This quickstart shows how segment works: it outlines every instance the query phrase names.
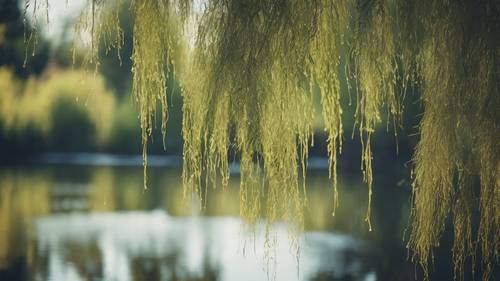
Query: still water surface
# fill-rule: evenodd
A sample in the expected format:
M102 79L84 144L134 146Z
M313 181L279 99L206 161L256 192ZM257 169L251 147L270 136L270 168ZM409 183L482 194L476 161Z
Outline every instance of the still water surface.
M180 169L173 167L150 167L149 190L143 190L142 166L121 166L108 162L104 165L62 165L53 160L50 163L0 169L0 280L188 280L253 281L273 279L286 281L293 280L403 280L408 277L413 268L407 264L400 230L404 224L400 220L405 211L405 205L395 205L388 212L375 204L374 219L376 229L369 234L363 221L366 203L366 187L352 183L341 186L341 207L334 219L331 215L331 195L329 181L324 171L309 175L309 207L306 212L306 232L299 237L300 251L298 256L291 251L288 232L285 225L276 224L272 232L277 237L278 245L266 252L264 224L258 224L255 233L245 231L238 216L239 210L237 175L226 191L212 190L209 194L206 209L199 210L197 202L186 202L182 196ZM390 213L382 220L384 212ZM390 235L381 231L396 233Z

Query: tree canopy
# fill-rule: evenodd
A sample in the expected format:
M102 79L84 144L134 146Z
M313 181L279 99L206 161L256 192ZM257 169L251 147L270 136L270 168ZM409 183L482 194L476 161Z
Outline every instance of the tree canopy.
M419 128L420 139L414 154L412 169L413 191L408 243L414 261L420 263L427 277L433 249L438 246L447 218L452 217L454 228L453 258L457 278L462 278L465 259L480 253L484 270L483 280L490 280L493 265L500 257L500 153L499 149L500 123L499 67L500 53L500 3L494 0L250 0L246 1L230 0L136 0L129 3L129 11L134 17L134 35L132 59L133 93L140 112L145 168L148 138L153 132L157 108L162 112L161 128L164 134L168 117L166 96L168 75L175 73L180 82L183 99L183 181L186 194L201 193L210 185L227 185L229 176L229 150L234 151L240 159L240 214L251 224L256 221L260 209L265 207L269 224L279 219L289 220L298 232L302 229L306 189L305 180L308 152L312 139L314 114L322 114L328 139L329 169L333 191L332 214L340 202L337 187L337 155L341 150L343 137L341 96L348 95L356 104L355 123L362 145L361 169L371 198L373 180L371 143L372 135L384 118L394 128L401 126L404 99L408 91L419 91L424 110ZM88 7L77 26L82 36L75 38L89 47L87 62L98 63L97 43L102 41L109 48L120 48L124 40L117 15L123 1L88 0ZM315 112L312 99L319 94L322 106L321 113ZM478 230L474 232L473 215L476 211L480 213ZM40 1L27 1L27 9L42 7ZM371 229L370 206L367 206L366 221Z

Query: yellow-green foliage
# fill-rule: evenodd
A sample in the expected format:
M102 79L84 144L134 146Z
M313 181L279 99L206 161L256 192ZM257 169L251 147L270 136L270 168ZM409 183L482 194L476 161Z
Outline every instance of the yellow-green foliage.
M453 216L455 235L453 255L457 277L462 278L463 263L468 256L475 255L477 244L483 259L485 281L490 278L492 264L500 255L500 224L499 107L500 8L495 1L371 0L228 0L207 0L203 2L183 0L131 1L130 10L135 16L133 65L135 97L139 106L144 148L154 126L154 113L158 104L163 111L162 131L166 121L165 82L171 66L175 65L183 90L183 125L184 149L183 178L185 194L200 193L210 185L227 185L229 178L229 151L233 150L240 158L241 184L240 189L241 215L250 223L255 222L261 208L265 208L270 223L280 219L291 221L297 231L302 228L306 189L304 182L308 151L312 139L314 115L314 89L319 88L325 130L328 135L329 171L333 186L333 212L338 205L336 159L343 139L341 96L347 95L356 101L355 119L362 145L361 165L370 203L373 184L371 138L386 113L387 125L399 127L403 109L401 105L408 87L413 87L421 93L424 110L420 127L420 140L414 156L413 198L409 243L415 261L421 264L427 277L433 248L437 246L448 216ZM105 7L105 1L93 0L89 4L91 42L110 32L120 34L118 23L104 25L112 28L96 28L96 7ZM480 212L478 237L472 237L472 212ZM181 53L182 46L187 46L186 60L171 59ZM339 91L342 83L347 85L348 93ZM479 181L479 193L474 191L474 181ZM369 205L366 218L371 230ZM119 46L121 36L117 35L114 41Z
M166 92L168 76L175 74L174 63L176 68L181 68L184 56L179 24L186 18L190 5L188 1L176 2L175 6L171 1L156 1L152 0L138 1L126 1L118 0L114 1L92 0L87 3L89 9L84 9L75 28L75 50L87 49L88 51L83 61L83 65L94 65L96 70L99 64L98 56L99 52L98 44L103 43L106 53L113 48L118 49L118 57L121 62L120 51L123 42L123 32L120 27L119 16L120 9L127 5L134 17L134 35L132 61L133 84L132 93L139 112L139 120L142 131L143 156L144 162L144 186L147 187L147 176L146 172L147 160L147 148L148 140L157 124L155 119L157 110L161 110L161 118L160 125L164 138L166 133L166 125L168 117Z
M114 108L116 103L115 98L105 87L102 79L89 74L83 71L55 71L47 73L44 77L37 78L33 77L29 78L23 89L20 82L15 79L11 71L5 68L0 68L0 119L5 130L10 131L22 130L30 125L43 135L49 136L53 126L53 109L63 98L72 101L85 112L96 129L96 140L98 144L103 144L110 136Z
M123 32L120 27L119 16L119 11L122 4L121 0L112 1L96 0L90 0L88 3L89 8L82 11L79 21L75 24L75 44L73 50L73 60L76 59L77 50L84 49L88 50L83 60L83 64L96 65L96 70L99 63L98 57L99 53L99 43L103 43L106 53L113 48L120 49L123 44ZM37 13L33 12L34 16ZM36 0L34 4L36 7Z
M500 257L500 153L499 149L500 123L499 66L500 52L498 38L499 24L494 12L495 7L486 4L477 6L473 3L459 4L431 2L422 13L422 32L429 35L423 37L417 60L423 104L425 109L420 129L421 137L415 153L414 186L414 208L412 214L412 229L409 245L415 252L414 258L426 269L432 253L432 248L439 244L439 237L444 229L446 219L450 213L453 217L455 240L453 251L456 277L463 279L463 264L468 256L475 256L476 245L480 249L484 270L483 280L489 280L494 260ZM476 239L472 235L472 214L478 210L480 214L479 229ZM474 188L477 179L480 186L477 194Z
M134 28L134 36L132 60L133 62L133 87L132 91L140 113L139 119L142 131L143 154L144 164L144 182L145 188L147 183L146 171L147 157L147 142L155 126L155 119L157 107L157 102L160 106L162 115L161 126L161 130L164 137L166 133L166 124L168 116L167 107L167 98L165 94L167 91L167 81L168 75L173 73L170 68L174 65L174 61L180 60L180 42L181 42L175 20L176 18L167 2L157 1L134 1L132 4L135 17Z
M0 90L1 94L0 99L0 119L2 120L2 124L5 129L9 129L14 128L17 124L21 122L19 116L18 112L19 110L17 105L19 100L18 95L21 86L19 81L15 80L13 73L9 70L5 68L0 68Z

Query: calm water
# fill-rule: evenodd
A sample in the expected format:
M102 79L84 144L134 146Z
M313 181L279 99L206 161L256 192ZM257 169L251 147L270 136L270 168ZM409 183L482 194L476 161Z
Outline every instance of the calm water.
M263 225L258 225L255 233L245 232L238 217L239 207L237 175L227 191L214 190L210 192L206 208L199 211L197 202L186 202L182 197L179 169L162 162L150 169L149 190L143 190L142 167L133 165L123 166L112 161L82 162L88 165L60 165L57 157L44 164L16 167L5 167L0 170L0 280L218 280L222 281L245 280L251 281L272 279L279 280L409 280L413 275L414 267L407 261L402 237L407 209L405 193L396 188L379 191L374 199L374 231L369 233L363 220L366 208L366 188L355 180L343 183L340 190L341 206L334 219L331 215L331 193L326 171L312 171L309 176L309 207L306 214L306 231L299 239L301 253L298 257L290 251L288 231L284 225L277 223L273 230L279 244L266 255Z

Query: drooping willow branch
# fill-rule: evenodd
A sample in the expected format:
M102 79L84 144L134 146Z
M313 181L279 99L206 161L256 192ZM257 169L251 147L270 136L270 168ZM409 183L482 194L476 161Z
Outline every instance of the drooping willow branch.
M414 156L412 209L409 242L414 260L422 265L427 279L433 248L437 246L448 216L452 216L455 236L453 255L456 276L463 279L463 265L467 256L475 256L477 243L481 254L484 270L483 280L490 279L492 263L500 257L500 154L498 137L500 133L500 97L499 93L500 19L498 2L491 0L442 1L422 0L259 0L209 0L200 2L188 0L137 0L130 3L130 11L134 16L133 93L139 108L145 164L147 157L147 141L153 129L156 109L161 108L163 134L167 120L166 80L174 66L182 87L183 103L183 181L186 194L201 193L210 185L227 185L229 177L229 149L234 150L240 159L241 216L253 224L264 206L270 223L279 219L289 220L301 231L306 192L305 179L308 149L312 142L315 88L319 88L325 132L328 136L329 170L333 188L333 214L339 203L337 188L337 158L343 139L341 96L349 94L356 100L355 119L362 145L361 168L368 190L369 203L366 219L371 230L370 206L373 183L371 142L373 134L387 113L387 120L396 128L401 125L404 95L410 84L420 92L424 110L420 128L420 139ZM91 38L118 48L123 40L117 17L110 17L122 2L91 0L91 21L84 16L83 24L91 22ZM473 213L477 209L480 214L478 234L473 238ZM340 83L348 84L348 94L340 90ZM91 57L96 58L97 52L91 47Z

